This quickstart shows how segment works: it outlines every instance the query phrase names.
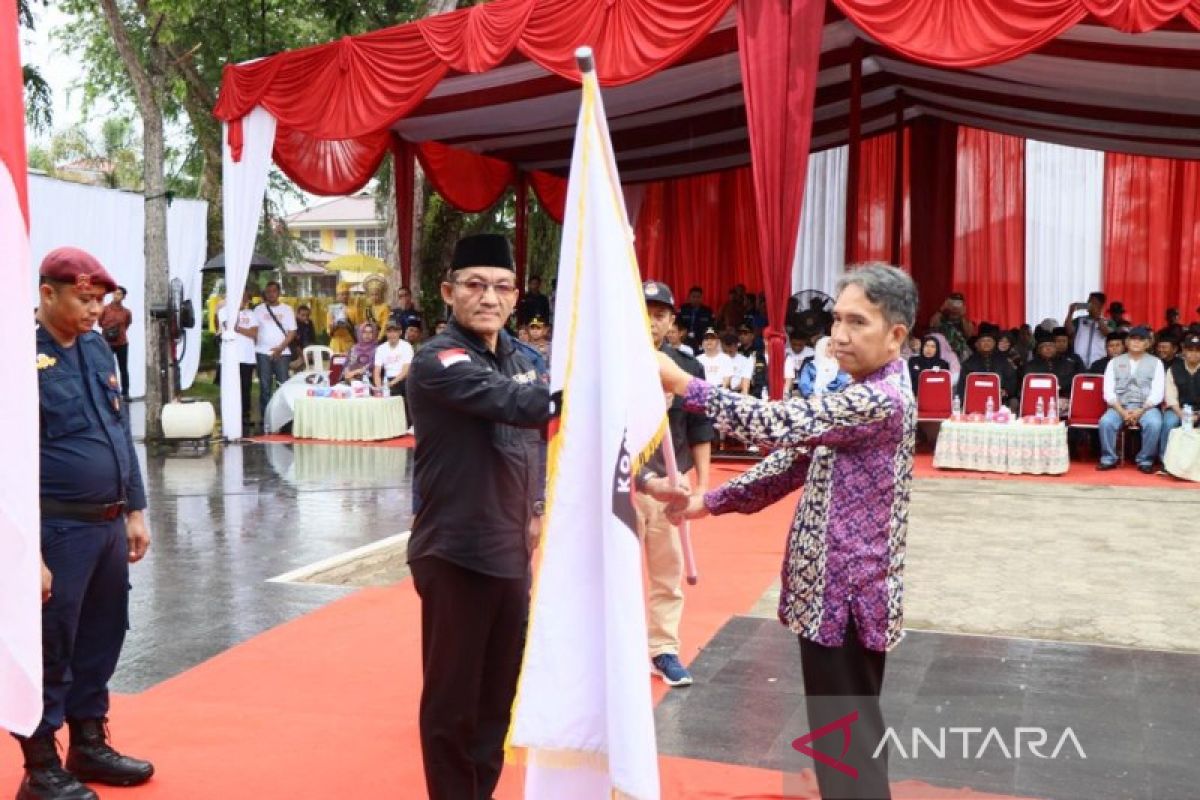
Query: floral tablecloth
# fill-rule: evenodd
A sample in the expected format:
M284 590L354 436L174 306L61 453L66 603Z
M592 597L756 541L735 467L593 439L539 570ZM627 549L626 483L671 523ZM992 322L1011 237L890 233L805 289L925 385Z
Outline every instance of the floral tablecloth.
M983 422L957 422L948 420L942 423L938 436L933 465L942 469L956 469L1013 474L1065 474L1069 466L1069 458L1066 426L1062 424L993 423Z
M389 439L404 435L408 427L402 397L379 398L341 399L304 396L294 400L293 436L298 439L305 438L344 441L369 441Z
M1187 429L1180 427L1171 431L1166 449L1162 457L1164 468L1174 476L1188 480L1200 482L1200 429Z

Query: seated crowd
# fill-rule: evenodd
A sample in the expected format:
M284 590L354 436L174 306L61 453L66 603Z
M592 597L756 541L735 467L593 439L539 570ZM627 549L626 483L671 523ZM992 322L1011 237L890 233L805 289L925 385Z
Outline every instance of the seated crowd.
M1057 382L1059 415L1067 417L1074 377L1086 374L1102 376L1106 410L1099 421L1100 470L1115 468L1119 462L1118 435L1123 429L1140 435L1140 445L1135 460L1140 471L1150 473L1164 454L1171 431L1180 426L1200 401L1200 319L1184 328L1178 309L1167 309L1164 326L1153 332L1149 326L1131 324L1120 301L1109 304L1103 292L1093 292L1086 303L1072 303L1061 325L1054 318L1006 331L988 322L973 323L967 315L963 295L953 293L930 320L926 336L910 341L909 373L915 390L925 370L944 370L953 376L956 396L963 399L968 380L973 374L988 373L998 376L1002 401L1019 414L1020 394L1029 376L1053 376Z

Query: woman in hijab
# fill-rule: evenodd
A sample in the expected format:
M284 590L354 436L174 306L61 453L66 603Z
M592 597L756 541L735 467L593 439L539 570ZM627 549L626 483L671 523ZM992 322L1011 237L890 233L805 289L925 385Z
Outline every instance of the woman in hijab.
M940 370L949 372L951 365L941 356L942 350L938 337L934 335L926 335L921 342L920 352L908 359L908 367L912 385L914 392L919 385L919 379L920 373L929 370Z
M378 330L373 321L365 321L358 326L357 333L357 343L351 348L343 373L343 379L347 382L354 380L369 380L371 366L372 368L377 342Z
M927 335L934 338L939 343L939 357L945 360L949 365L952 383L956 384L961 370L961 364L957 355L949 345L943 334L939 333L931 333Z
M1020 370L1024 364L1024 360L1017 346L1018 337L1015 329L1002 333L997 343L997 352L1001 355L1008 359L1016 370Z
M814 349L814 355L803 362L799 373L798 386L801 397L808 398L814 395L837 392L846 386L851 380L849 375L839 370L838 363L832 352L831 337L825 336L818 341Z

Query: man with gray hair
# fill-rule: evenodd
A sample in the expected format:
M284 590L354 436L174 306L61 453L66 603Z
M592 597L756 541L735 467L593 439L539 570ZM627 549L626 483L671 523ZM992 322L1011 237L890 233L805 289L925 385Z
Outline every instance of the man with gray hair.
M791 526L783 564L779 620L798 635L810 730L829 732L796 749L829 757L815 762L821 794L827 798L889 798L886 748L872 755L886 731L879 702L886 655L902 638L903 573L915 430L915 402L904 382L905 364L900 355L912 327L917 304L917 289L908 275L893 266L870 264L852 269L839 281L830 342L840 368L854 379L841 392L767 402L716 387L685 373L668 360L659 358L663 389L683 397L685 410L701 412L743 440L774 452L742 475L703 495L694 494L680 514L692 518L732 512L751 514L805 486ZM857 715L854 736L844 735L853 714ZM841 769L857 770L857 779Z

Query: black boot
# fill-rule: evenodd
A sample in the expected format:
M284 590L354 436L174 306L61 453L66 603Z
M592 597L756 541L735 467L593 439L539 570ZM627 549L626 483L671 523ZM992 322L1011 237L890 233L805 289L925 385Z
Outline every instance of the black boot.
M17 800L97 800L98 795L79 781L76 777L64 770L57 751L57 744L53 734L34 738L18 739L23 752L25 773L17 794Z
M70 732L70 743L66 765L68 771L84 782L92 782L115 786L135 786L146 782L154 773L153 765L149 762L125 756L114 750L108 743L107 719L97 719L68 721Z

